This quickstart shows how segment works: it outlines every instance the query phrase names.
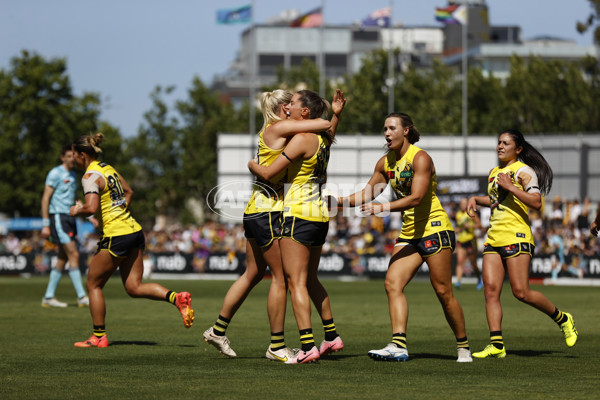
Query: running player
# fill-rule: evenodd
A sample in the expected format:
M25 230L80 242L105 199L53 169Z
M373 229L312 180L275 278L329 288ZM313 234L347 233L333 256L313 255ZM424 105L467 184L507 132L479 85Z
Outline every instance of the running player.
M89 268L87 283L90 300L90 308L93 324L93 333L87 340L74 343L75 347L107 347L109 343L106 335L105 322L106 307L102 289L118 267L126 292L132 297L139 297L170 302L176 306L183 317L184 327L190 328L194 319L194 312L191 306L191 295L187 292L173 292L156 283L142 283L143 265L142 253L145 248L145 238L141 227L130 213L129 208L133 194L133 190L116 170L108 164L97 160L102 151L99 146L105 137L101 132L93 135L79 137L72 146L76 166L85 171L82 181L85 203L76 202L70 209L70 216L86 216L95 215L100 223L103 234Z
M41 304L45 308L57 307L62 308L67 307L67 303L59 301L55 296L56 289L62 277L63 271L67 262L69 263L68 273L77 295L77 303L79 307L89 307L89 301L82 283L81 273L79 269L79 254L76 241L77 231L75 218L69 215L69 209L74 204L77 187L77 179L73 167L73 153L70 145L64 145L61 150L60 158L62 163L51 170L47 176L41 202L41 211L43 222L41 233L42 238L49 238L58 248L57 262L51 270L46 292Z
M502 336L502 310L500 297L505 277L507 273L513 294L517 299L537 309L552 318L562 330L567 346L575 346L578 336L572 316L561 311L540 292L532 290L529 286L529 270L534 248L534 244L527 208L539 210L542 206L542 194L548 194L552 185L552 170L542 155L530 144L524 138L520 131L511 129L501 133L498 139L497 150L499 165L490 171L488 182L488 196L474 196L468 200L467 211L471 217L475 213L477 205L491 207L490 225L484 246L483 265L483 277L487 319L490 332L490 343L482 351L472 354L477 358L503 358L507 355Z
M468 198L462 198L459 203L459 209L456 214L457 247L455 251L456 257L456 286L459 290L462 286L462 279L466 262L469 261L477 278L477 290L481 290L483 283L480 271L477 264L477 256L478 248L477 239L475 233L475 228L481 227L479 216L475 213L472 218L467 214L466 209Z
M452 252L455 246L455 235L449 218L436 195L437 180L435 166L430 156L425 151L413 145L419 140L420 135L411 118L407 114L394 112L385 117L384 134L389 152L377 162L374 173L364 189L347 197L338 198L338 205L352 207L360 205L365 214L374 215L384 212L402 212L402 229L392 253L385 281L385 287L388 300L393 335L391 343L382 349L369 351L368 356L375 360L390 361L406 361L409 357L407 349L407 337L408 305L404 290L424 261L428 264L430 275L430 280L444 311L447 320L456 338L458 362L472 362L462 308L452 291ZM398 199L389 203L383 204L370 202L384 190L389 182Z

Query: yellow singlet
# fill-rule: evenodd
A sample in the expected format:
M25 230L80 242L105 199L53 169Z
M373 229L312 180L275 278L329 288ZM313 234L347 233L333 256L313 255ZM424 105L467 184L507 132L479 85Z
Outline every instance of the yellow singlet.
M454 230L447 214L443 208L436 194L437 182L435 172L431 178L430 184L427 192L420 204L413 208L402 212L402 229L399 237L405 239L416 239L428 236L441 231L452 231ZM391 187L398 197L402 198L410 195L414 176L413 160L415 156L421 149L411 144L409 148L401 160L396 160L396 156L394 151L389 152L385 161L385 171L388 177Z
M304 160L295 160L288 168L288 182L284 199L284 217L297 217L307 221L322 222L330 221L327 207L321 196L321 187L326 181L326 171L330 154L330 142L321 135L317 135L319 140L319 146L316 152L311 158Z
M103 162L94 161L87 168L86 173L91 172L97 173L103 176L105 181L105 186L100 195L100 209L96 212L95 216L101 224L103 232L103 236L107 237L118 236L134 233L143 229L131 215L127 207L124 193L119 176L113 167Z
M283 191L285 180L286 170L281 172L269 182L260 181L255 183L252 194L244 212L246 214L254 214L264 212L283 211ZM278 150L271 149L265 143L263 138L264 130L259 133L259 138L257 154L258 164L268 166L283 152L283 148ZM272 124L267 124L265 130L268 126Z
M465 243L470 241L475 238L474 225L475 225L472 219L468 215L465 211L460 210L456 213L456 217L455 217L457 225L460 229L460 231L457 236L457 241L461 243Z
M534 244L526 205L513 195L498 186L497 181L497 177L499 173L505 173L510 176L514 185L523 190L516 177L516 174L519 169L527 165L518 161L504 168L496 167L490 173L488 181L488 190L491 206L490 226L487 232L487 237L486 244L495 247L499 247L517 243L526 243Z

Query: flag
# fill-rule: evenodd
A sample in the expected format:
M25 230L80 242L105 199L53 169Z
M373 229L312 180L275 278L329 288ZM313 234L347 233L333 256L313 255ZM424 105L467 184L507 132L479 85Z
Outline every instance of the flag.
M445 24L455 24L458 22L452 17L452 13L458 8L458 5L451 5L445 8L440 8L436 7L435 18L436 20L441 22Z
M464 5L451 5L445 8L440 8L436 7L435 19L445 24L455 24L459 23L464 25L467 21L467 7Z
M251 5L247 5L233 9L221 9L217 10L217 23L222 24L229 24L244 23L251 22L252 14L252 9Z
M374 26L379 27L389 27L391 20L391 10L390 6L385 8L379 9L372 12L367 18L363 19L361 23L361 27L370 27Z
M322 8L319 7L302 15L294 20L290 23L290 27L299 27L303 28L316 27L322 26L323 20Z

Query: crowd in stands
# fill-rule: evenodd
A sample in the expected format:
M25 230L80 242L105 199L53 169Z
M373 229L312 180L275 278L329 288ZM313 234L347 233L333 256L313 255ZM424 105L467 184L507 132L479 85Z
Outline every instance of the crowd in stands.
M548 201L542 214L535 211L529 211L536 246L535 255L556 255L556 273L581 277L585 274L589 257L600 257L600 242L589 234L589 226L595 217L596 209L587 198L582 202L575 200L565 201L557 197ZM360 215L356 208L342 212L331 219L328 238L324 246L324 251L347 255L390 254L393 248L401 227L401 213L394 213L381 217ZM204 257L210 253L223 252L245 252L246 242L242 224L227 224L211 221L199 226L174 226L164 229L146 232L147 251L158 253L163 252L173 252L194 253L198 257ZM41 238L39 230L27 232L8 232L0 235L0 253L22 254L34 251L45 251L52 250L53 244ZM79 244L81 252L89 254L95 252L99 236L95 233L91 233ZM481 212L482 227L476 230L480 252L483 246L490 210L483 208ZM457 210L457 203L444 204L444 206L452 220Z

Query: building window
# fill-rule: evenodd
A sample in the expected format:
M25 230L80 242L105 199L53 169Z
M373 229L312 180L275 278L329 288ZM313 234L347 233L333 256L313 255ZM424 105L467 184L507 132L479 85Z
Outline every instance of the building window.
M347 55L343 54L327 53L325 56L325 70L326 76L331 77L335 77L343 75L347 73L348 64Z
M258 70L259 75L275 75L278 67L284 65L284 55L266 54L260 54L258 62L259 63Z
M292 67L296 67L301 66L302 63L304 59L307 59L316 64L316 55L305 54L303 55L292 55L290 60L291 64Z
M352 32L352 39L356 41L360 41L377 42L379 39L379 34L378 30L357 30Z

